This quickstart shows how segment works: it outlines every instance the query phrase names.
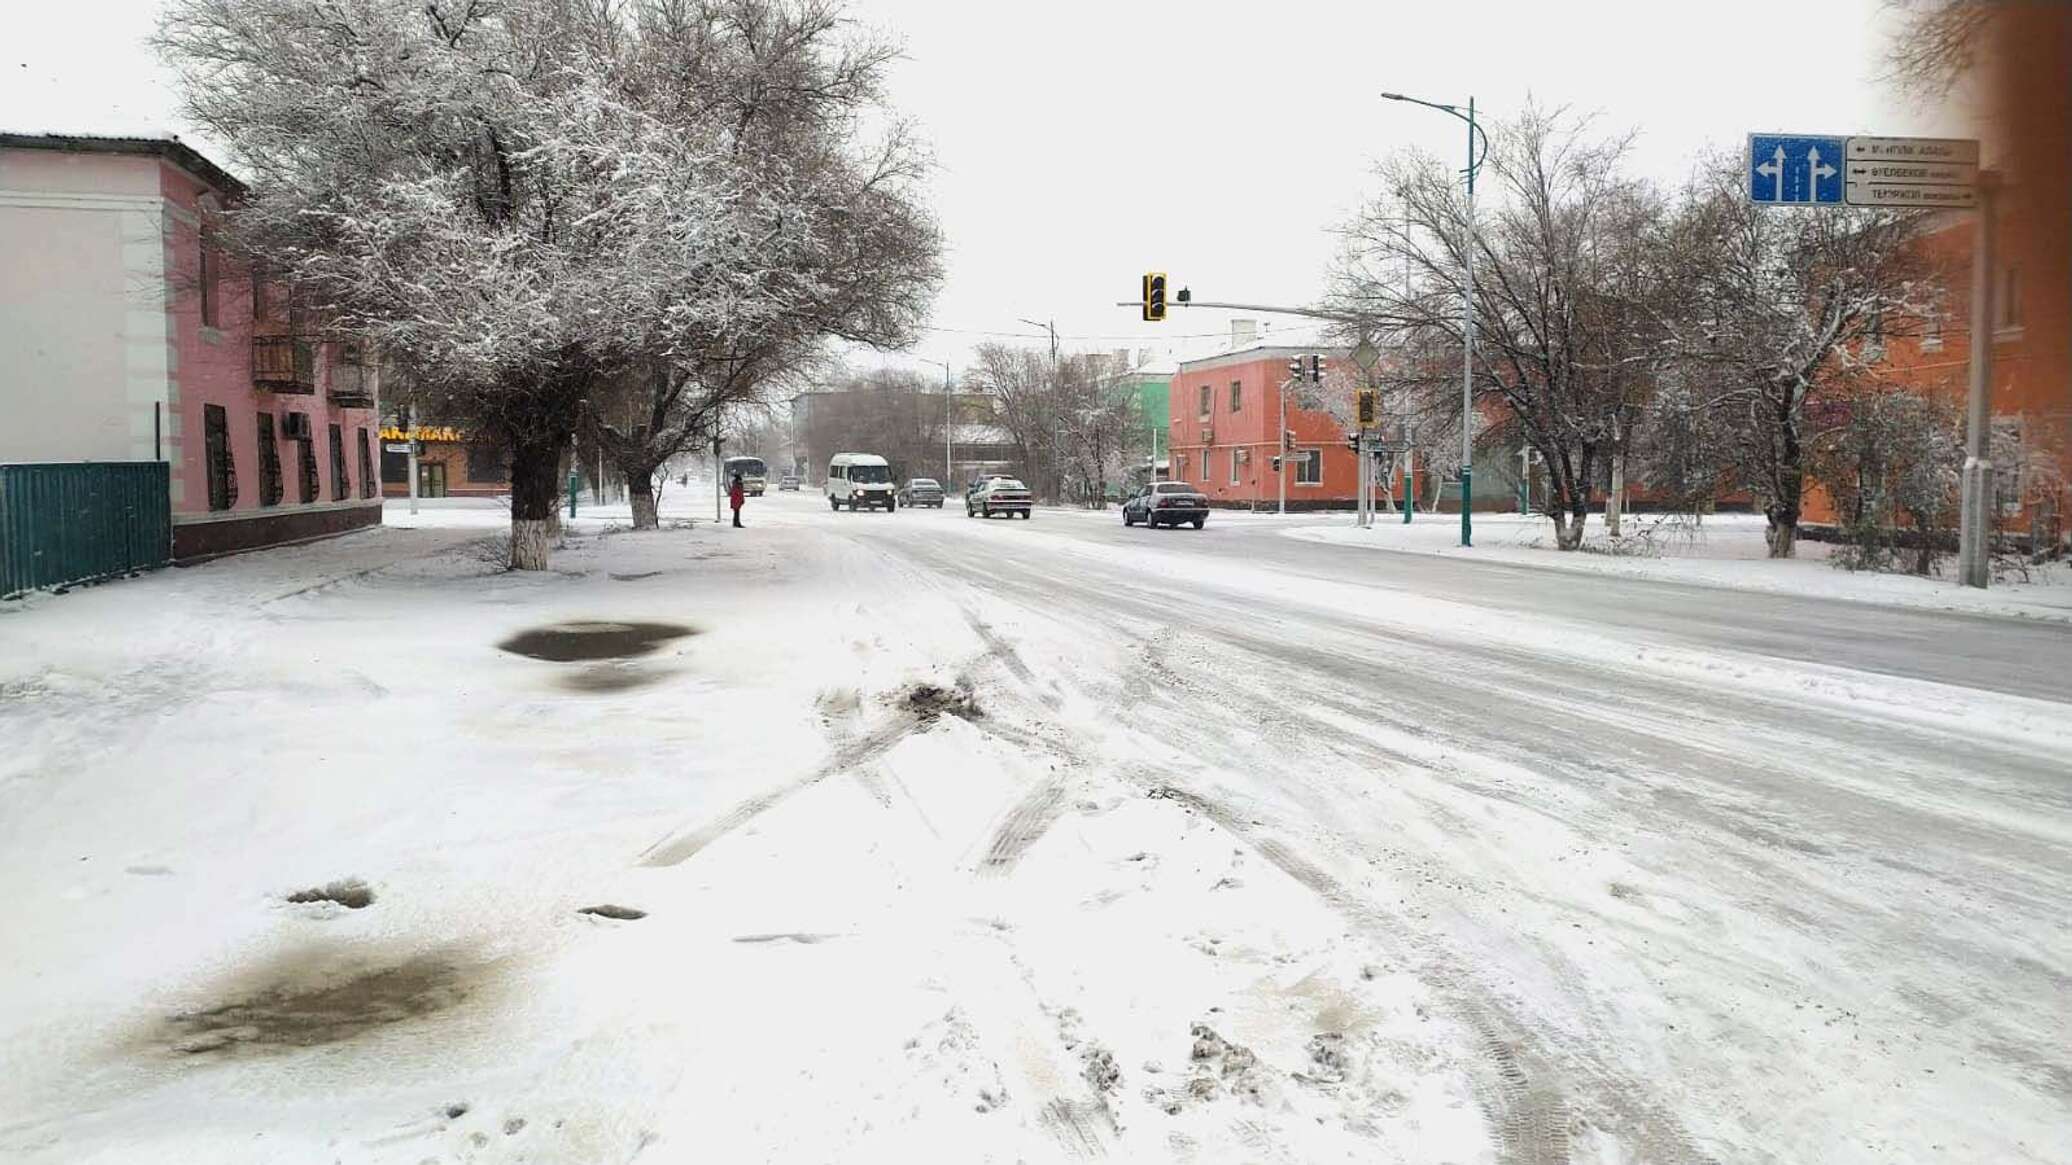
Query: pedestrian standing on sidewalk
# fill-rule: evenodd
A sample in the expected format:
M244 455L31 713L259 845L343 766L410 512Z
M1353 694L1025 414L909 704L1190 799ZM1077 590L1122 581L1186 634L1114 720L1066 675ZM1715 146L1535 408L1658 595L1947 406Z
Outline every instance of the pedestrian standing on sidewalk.
M740 474L736 473L732 476L728 491L728 497L732 512L732 525L736 528L742 528L741 513L745 495L743 480Z

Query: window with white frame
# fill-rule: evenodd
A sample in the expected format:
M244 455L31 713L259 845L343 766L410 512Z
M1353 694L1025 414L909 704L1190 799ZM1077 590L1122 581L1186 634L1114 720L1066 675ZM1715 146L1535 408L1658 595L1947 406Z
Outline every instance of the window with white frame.
M1199 387L1199 415L1201 420L1205 421L1209 420L1212 414L1212 386L1205 383Z
M1924 317L1920 347L1923 352L1938 352L1943 350L1943 323L1941 311L1937 309L1931 309Z
M1242 407L1242 390L1243 386L1241 380L1234 380L1230 383L1229 404L1229 411L1234 414L1239 412Z
M1240 484L1240 457L1241 449L1234 447L1229 450L1229 484L1234 486Z
M1294 455L1295 484L1299 486L1317 486L1322 484L1322 449L1298 450Z
M1993 306L1996 331L2016 331L2023 326L2020 273L2019 265L2007 264L2002 270Z

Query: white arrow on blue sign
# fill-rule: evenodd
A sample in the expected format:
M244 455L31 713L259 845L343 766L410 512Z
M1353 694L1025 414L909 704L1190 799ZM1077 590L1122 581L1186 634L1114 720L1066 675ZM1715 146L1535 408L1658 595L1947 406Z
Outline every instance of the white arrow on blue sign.
M1846 137L1840 136L1753 134L1749 135L1748 177L1750 198L1753 202L1780 205L1843 205L1845 198Z

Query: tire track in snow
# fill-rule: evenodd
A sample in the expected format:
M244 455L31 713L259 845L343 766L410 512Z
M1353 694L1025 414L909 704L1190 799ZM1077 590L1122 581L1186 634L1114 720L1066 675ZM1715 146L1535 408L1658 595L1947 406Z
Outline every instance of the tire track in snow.
M825 762L804 776L742 802L720 817L694 829L662 837L639 855L638 865L645 867L674 867L786 799L822 781L875 759L921 726L920 718L905 714L836 749Z
M1441 962L1430 960L1420 978L1433 985L1447 1002L1450 1011L1475 1033L1487 1071L1470 1073L1471 1086L1498 1135L1498 1160L1509 1165L1568 1165L1570 1112L1566 1099L1554 1084L1555 1070L1532 1046L1530 1035L1502 1008L1477 998L1465 975ZM1323 868L1262 829L1254 819L1211 797L1170 783L1152 786L1151 795L1187 806L1246 843L1263 858L1322 899L1343 917L1398 944L1403 937L1392 923Z
M1064 783L1054 777L1035 786L1016 804L994 833L981 864L981 873L1005 874L1019 859L1060 817L1063 807Z

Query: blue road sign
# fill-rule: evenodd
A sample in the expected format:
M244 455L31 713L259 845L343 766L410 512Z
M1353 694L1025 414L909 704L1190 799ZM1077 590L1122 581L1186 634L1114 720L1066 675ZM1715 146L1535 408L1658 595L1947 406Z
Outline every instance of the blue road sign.
M1753 202L1780 205L1843 205L1845 198L1846 137L1838 136L1751 134L1749 138L1748 174L1750 198Z

